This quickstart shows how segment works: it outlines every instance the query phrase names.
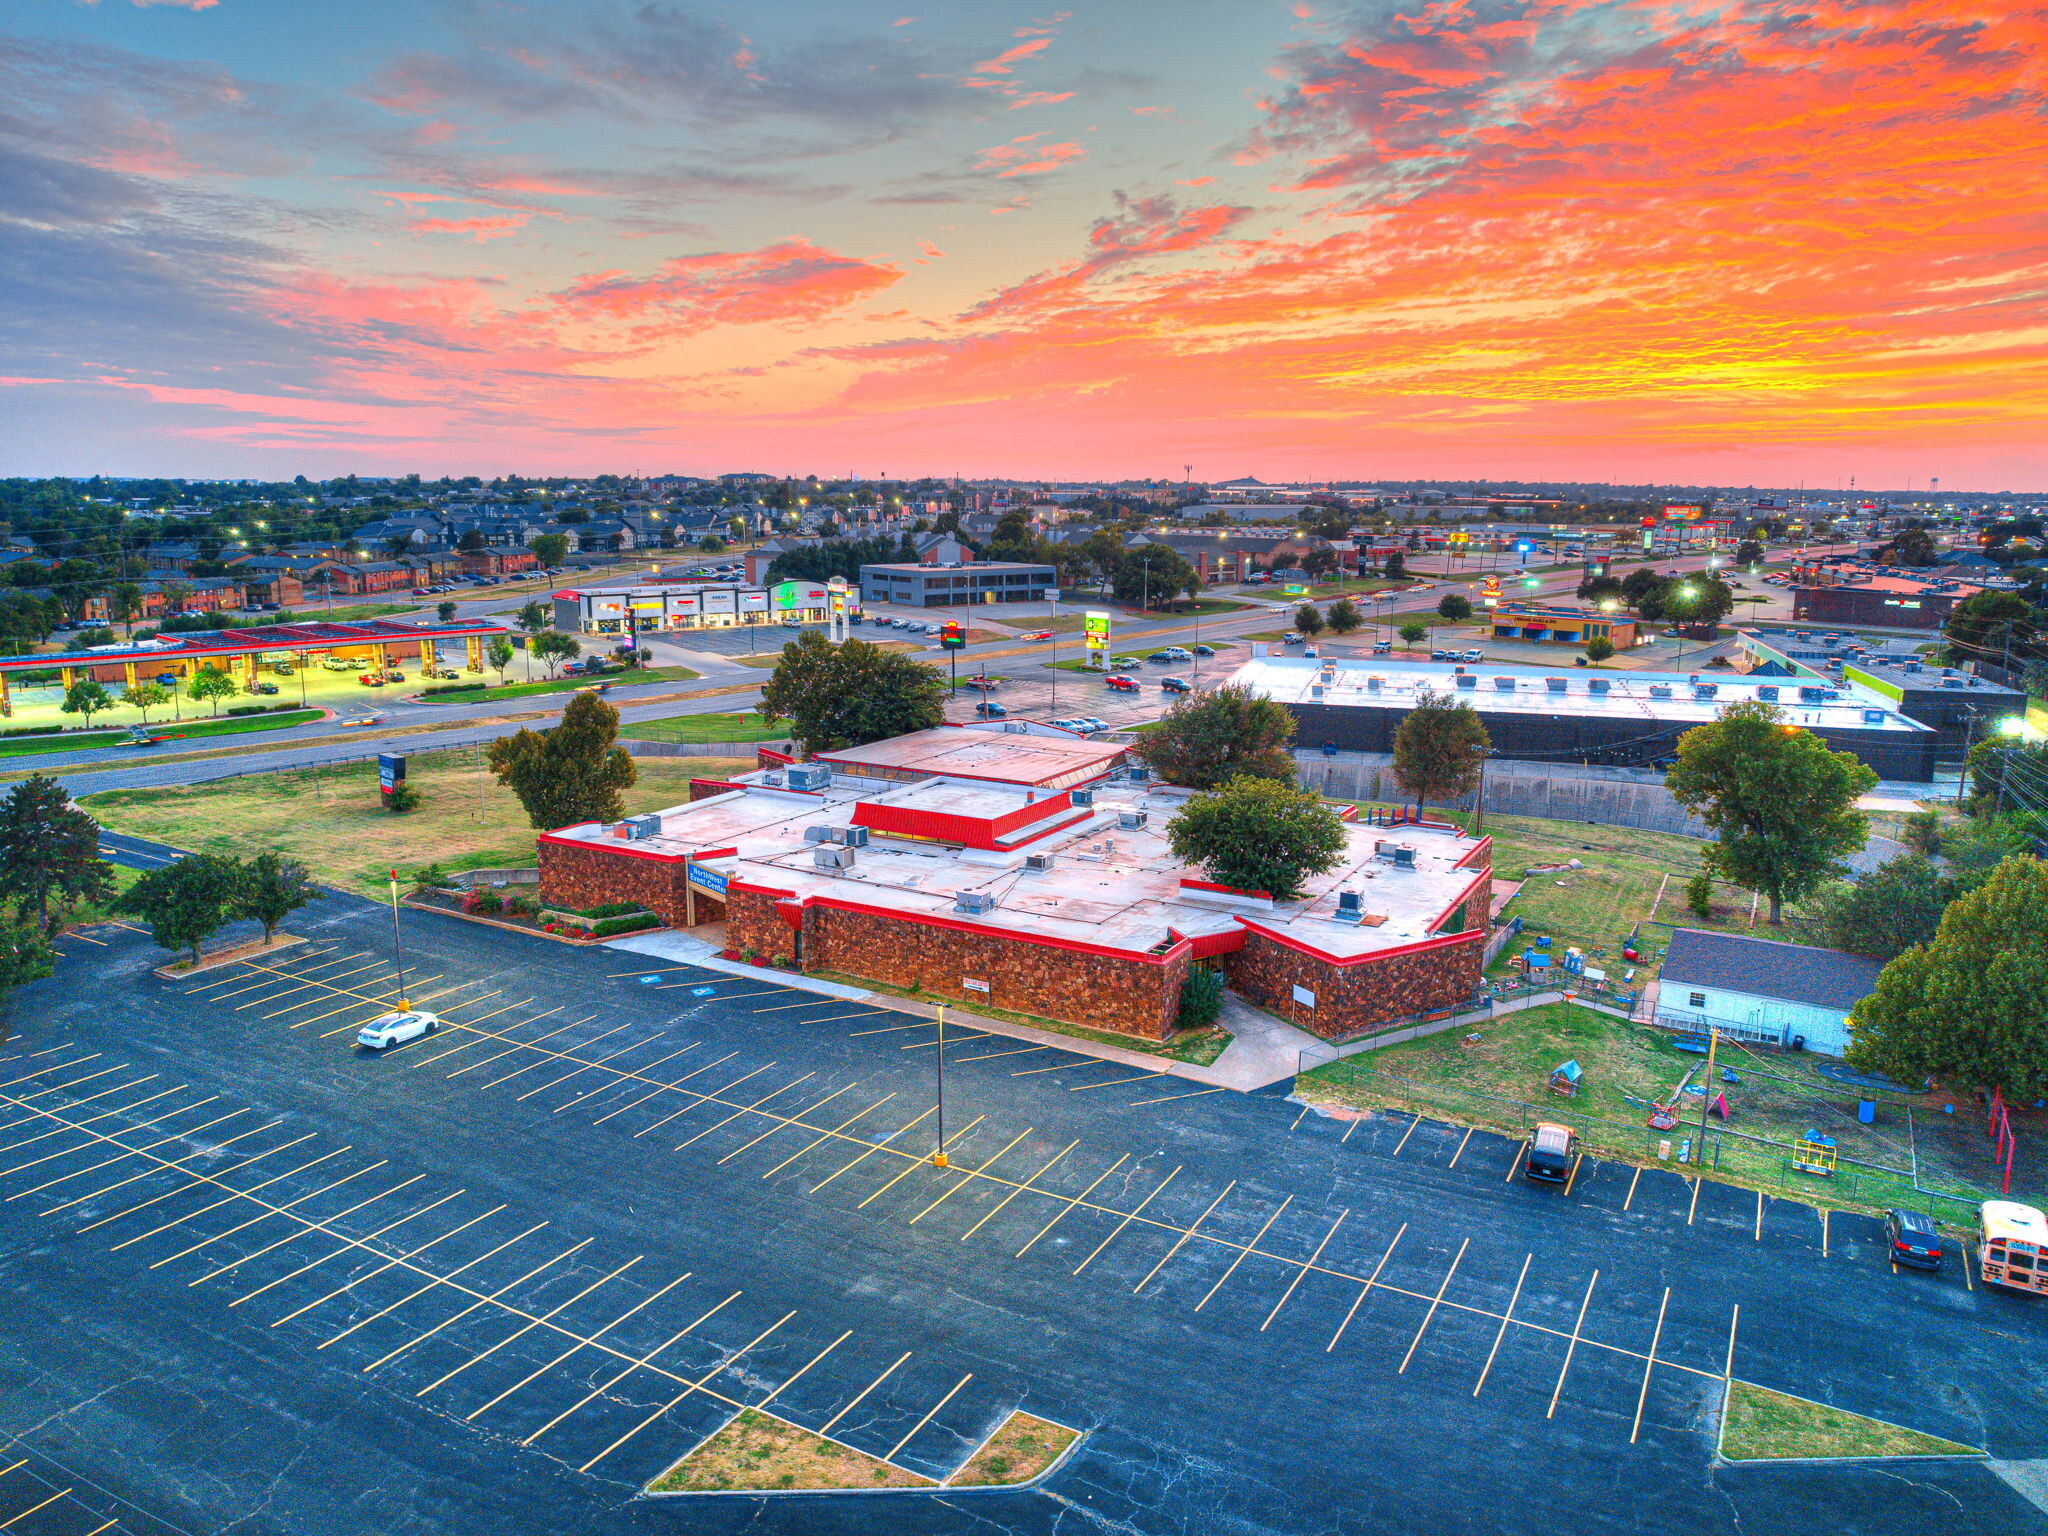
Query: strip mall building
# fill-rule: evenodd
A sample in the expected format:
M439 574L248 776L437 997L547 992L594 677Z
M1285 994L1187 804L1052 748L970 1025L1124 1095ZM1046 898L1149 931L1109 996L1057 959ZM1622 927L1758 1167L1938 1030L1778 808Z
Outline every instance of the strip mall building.
M1349 823L1343 863L1290 900L1220 887L1172 856L1165 829L1189 793L1134 777L1122 749L1030 723L937 728L792 764L770 763L728 780L696 780L691 803L623 822L562 828L539 838L541 894L560 906L637 900L682 929L722 923L727 950L997 1008L1159 1039L1171 1031L1191 967L1213 960L1241 996L1327 1038L1462 1004L1478 989L1490 898L1490 844L1444 824L1375 828Z

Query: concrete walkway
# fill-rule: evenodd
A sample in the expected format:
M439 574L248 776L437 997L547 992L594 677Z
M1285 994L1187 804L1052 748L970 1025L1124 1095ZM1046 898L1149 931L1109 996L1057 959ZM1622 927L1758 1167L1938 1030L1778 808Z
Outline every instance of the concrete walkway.
M1210 1070L1245 1092L1291 1078L1297 1074L1301 1050L1320 1043L1318 1038L1263 1010L1251 1006L1235 994L1226 992L1220 1022L1234 1038Z

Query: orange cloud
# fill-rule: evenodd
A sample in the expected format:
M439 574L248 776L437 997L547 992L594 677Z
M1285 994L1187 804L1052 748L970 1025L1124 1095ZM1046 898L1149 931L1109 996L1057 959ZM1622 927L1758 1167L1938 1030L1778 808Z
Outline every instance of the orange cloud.
M1041 133L1031 133L982 151L972 168L976 170L993 170L1002 178L1044 173L1082 156L1086 152L1078 142L1043 144L1036 142L1045 136Z
M529 216L523 213L500 217L472 217L459 219L419 218L409 221L406 228L421 235L434 233L468 235L479 243L509 236L525 226Z
M1016 45L989 59L978 62L972 66L972 72L978 74L1011 74L1015 63L1041 52L1050 47L1050 38L1040 37Z

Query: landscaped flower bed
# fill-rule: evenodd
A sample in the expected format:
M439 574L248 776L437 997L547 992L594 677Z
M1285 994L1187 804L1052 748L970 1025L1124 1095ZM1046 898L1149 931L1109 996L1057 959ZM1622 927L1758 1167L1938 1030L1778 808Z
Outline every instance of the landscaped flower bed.
M546 907L532 887L503 892L488 887L470 892L443 886L428 886L415 893L414 901L445 911L574 940L595 940L667 926L661 916L635 903L615 903L596 908L577 910Z

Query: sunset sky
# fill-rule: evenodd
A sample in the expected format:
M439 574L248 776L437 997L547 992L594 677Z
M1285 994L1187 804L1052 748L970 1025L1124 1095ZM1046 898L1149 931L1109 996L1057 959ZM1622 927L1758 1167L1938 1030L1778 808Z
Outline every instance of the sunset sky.
M569 0L11 0L0 45L0 473L235 475L763 470L786 473L1317 478L1509 477L1837 487L2048 489L2048 5L1819 0L1397 0L1348 6L1251 0L1126 0L1045 11L988 0L768 0L710 5Z

